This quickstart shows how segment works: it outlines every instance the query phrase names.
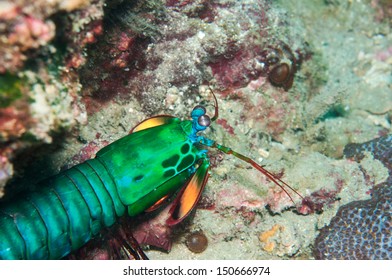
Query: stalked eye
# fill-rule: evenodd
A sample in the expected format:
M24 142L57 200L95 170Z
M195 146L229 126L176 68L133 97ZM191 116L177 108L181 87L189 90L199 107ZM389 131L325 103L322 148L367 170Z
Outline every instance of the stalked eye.
M205 127L208 127L211 123L210 117L207 115L203 115L199 117L198 120L198 124Z
M197 118L205 114L206 113L206 109L202 106L200 105L196 105L198 106L195 106L191 114L192 119L193 118L197 117Z

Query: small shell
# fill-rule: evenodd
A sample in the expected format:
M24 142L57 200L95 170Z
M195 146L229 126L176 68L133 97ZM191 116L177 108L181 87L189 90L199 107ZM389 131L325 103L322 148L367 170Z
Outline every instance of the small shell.
M261 57L264 58L265 63L267 68L266 72L268 76L268 79L272 85L283 88L287 91L291 88L293 84L294 76L297 70L297 62L296 58L291 50L287 44L282 43L280 48L268 47L265 51Z
M286 63L281 63L283 64L279 64L276 66L270 71L269 78L271 82L277 84L277 85L281 85L286 82L286 81L289 77L291 71L289 65Z
M202 231L198 231L190 234L186 237L186 242L185 242L188 249L194 253L202 253L207 248L208 244L208 240L204 233Z

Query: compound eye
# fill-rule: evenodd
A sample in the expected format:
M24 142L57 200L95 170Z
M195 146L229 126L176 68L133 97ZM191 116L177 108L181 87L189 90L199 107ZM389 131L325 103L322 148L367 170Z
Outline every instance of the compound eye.
M202 106L201 105L197 105L197 107L196 105L192 111L191 116L192 118L197 117L199 117L205 114L206 113L206 109Z
M206 110L204 106L198 105L196 106L195 106L193 110L202 110L204 115L206 112Z
M198 105L194 108L193 108L191 116L193 118L198 118L206 113L206 108L205 108L202 106Z
M207 115L203 115L199 117L198 120L198 124L201 126L207 127L210 126L211 122L210 117Z

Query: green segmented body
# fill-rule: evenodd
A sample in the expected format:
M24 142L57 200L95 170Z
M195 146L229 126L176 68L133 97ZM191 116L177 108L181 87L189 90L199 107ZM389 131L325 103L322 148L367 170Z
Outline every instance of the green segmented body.
M122 216L127 211L130 216L134 216L144 211L165 195L173 193L184 184L194 170L193 165L203 156L203 152L196 148L190 136L195 134L191 121L182 121L174 117L170 123L139 131L128 135L112 143L99 151L95 159L89 160L44 181L38 184L39 190L0 207L0 259L58 259L81 247L103 228L113 225L118 217Z
M308 205L303 197L286 183L250 158L203 136L199 136L198 132L205 130L218 116L217 98L213 95L215 103L215 114L211 119L203 106L196 106L191 113L192 121L184 121L168 116L158 116L145 120L134 128L133 133L120 139L100 150L95 159L89 160L40 183L39 190L8 204L0 206L0 259L60 259L85 244L103 228L113 225L118 217L123 216L127 211L129 216L134 216L146 210L155 209L162 201L182 187L172 204L166 224L170 226L181 222L194 208L208 179L208 172L210 164L207 152L199 147L208 147L215 148L224 153L232 155L249 164L268 178L278 186L294 201L285 188L286 187L299 196ZM146 258L141 249L135 251L139 257ZM128 249L133 250L131 246L138 247L135 240Z

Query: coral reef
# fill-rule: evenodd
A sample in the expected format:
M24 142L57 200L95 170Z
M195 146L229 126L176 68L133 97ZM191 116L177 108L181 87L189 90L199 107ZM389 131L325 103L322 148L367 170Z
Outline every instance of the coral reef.
M392 259L392 236L391 232L392 224L392 167L391 163L392 147L392 135L387 135L362 144L348 144L344 150L345 156L360 162L364 157L365 152L371 153L375 159L381 161L385 167L389 170L389 176L386 182L374 186L371 199L363 201L355 201L341 207L328 226L322 229L315 242L315 257L318 259Z
M18 1L2 1L0 4L0 35L1 39L0 48L0 73L2 74L7 71L13 73L21 69L28 58L32 56L33 51L45 46L54 38L56 30L55 23L49 18L62 11L70 12L85 7L90 4L90 0L70 0L62 1L62 0L48 1L44 0L38 1L16 0Z
M179 93L193 94L198 86L214 78L220 89L228 94L236 95L235 88L245 87L251 82L260 79L259 84L266 84L274 79L282 81L272 83L287 89L291 87L298 61L288 46L276 39L274 35L269 35L278 26L269 24L270 20L279 20L278 15L272 15L273 19L268 18L269 5L263 1L252 1L243 4L232 1L225 1L225 3L210 3L206 1L186 2L169 1L166 6L149 7L147 2L125 3L112 10L104 24L105 33L100 41L89 49L90 62L83 67L81 75L88 112L92 114L105 104L114 99L126 103L132 96L138 99L147 115L163 109L161 101L170 96L170 92L175 90ZM176 108L181 99L177 97ZM277 71L282 74L278 78Z
M94 42L95 36L100 34L99 23L103 16L103 2L86 0L46 1L31 1L19 0L17 1L1 1L0 6L0 153L2 160L0 194L8 181L12 179L13 169L17 175L31 160L20 162L16 160L24 154L29 155L44 145L52 143L57 136L71 130L78 125L87 123L84 105L80 103L80 90L79 77L73 69L81 65L84 61L83 49L86 44Z

